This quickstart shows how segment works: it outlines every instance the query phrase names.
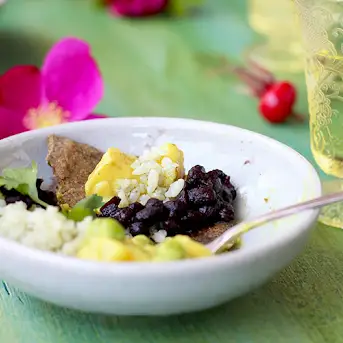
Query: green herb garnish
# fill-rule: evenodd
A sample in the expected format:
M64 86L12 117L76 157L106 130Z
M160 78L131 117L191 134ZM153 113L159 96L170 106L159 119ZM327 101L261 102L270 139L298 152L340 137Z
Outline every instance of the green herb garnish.
M95 217L96 213L95 211L99 208L104 204L103 199L102 197L96 195L93 195L81 200L72 208L70 210L64 211L64 213L68 219L70 219L74 221L81 221L85 218L89 216Z
M33 201L40 205L44 207L48 207L48 204L40 200L38 196L38 193L36 184L38 171L37 164L33 161L31 167L15 168L8 168L4 169L0 178L0 186L4 186L8 190L13 189L24 195L28 195Z

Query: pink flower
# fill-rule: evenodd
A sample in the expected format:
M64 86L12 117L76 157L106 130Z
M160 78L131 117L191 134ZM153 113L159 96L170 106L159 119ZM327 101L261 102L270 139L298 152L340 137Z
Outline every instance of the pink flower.
M168 4L168 0L110 0L109 2L110 10L112 13L118 16L137 17L148 16L157 14L164 11Z
M104 117L91 114L103 96L103 82L96 63L91 54L89 45L78 38L65 38L55 44L48 53L41 69L31 65L15 66L0 76L0 139L25 131L63 123L70 121L76 121Z

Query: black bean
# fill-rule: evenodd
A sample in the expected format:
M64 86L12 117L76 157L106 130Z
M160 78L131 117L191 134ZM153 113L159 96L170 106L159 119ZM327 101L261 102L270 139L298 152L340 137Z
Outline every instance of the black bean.
M187 181L189 185L197 185L206 179L206 174L204 166L196 165L189 170L187 177Z
M127 207L123 207L125 208L120 208L115 211L111 216L111 218L113 218L119 221L123 226L127 227L134 218L135 213L134 212L131 208Z
M28 209L29 209L34 205L39 206L37 207L42 207L41 205L32 200L30 196L21 194L21 193L14 189L7 190L4 186L0 187L0 191L4 197L4 199L7 205L8 204L13 203L21 201L25 203L26 204ZM54 193L52 192L40 190L42 189L38 188L37 187L38 196L41 200L49 204L50 205L56 206L57 204L57 199ZM42 184L43 180L39 179L36 182L36 186L37 184L39 188L41 184Z
M183 189L179 194L177 197L176 201L182 203L185 207L186 209L187 207L189 202L188 191L185 189Z
M139 211L143 209L144 207L141 203L137 202L130 204L128 207L133 210L133 211L135 214Z
M51 191L46 190L42 190L41 187L43 180L41 179L37 179L36 184L38 194L38 198L43 201L50 205L55 206L59 205L58 204L57 197L55 193Z
M231 184L231 180L230 176L224 175L226 176L224 176L221 178L224 185L230 188L231 188L234 186Z
M235 200L237 196L237 192L235 188L232 188L231 191L232 196L233 200Z
M36 180L36 188L39 189L40 189L41 186L43 182L43 179L39 178Z
M215 175L210 175L208 180L207 183L210 186L215 190L216 194L220 197L222 197L223 187L221 179L218 177L213 176Z
M203 220L204 221L206 222L206 217L201 213L199 211L189 210L186 215L184 215L181 219L180 224L184 231L187 232L197 231L202 225Z
M107 206L114 205L115 205L117 208L121 200L119 197L115 196L114 197L102 206L100 210L101 211L107 207Z
M108 204L110 205L103 206L100 211L102 217L110 217L114 218L114 216L115 214L118 209L117 205L113 204Z
M164 206L168 212L169 217L177 217L179 213L178 207L176 201L168 201L164 203Z
M101 207L100 212L102 217L110 217L115 218L115 214L118 209L118 206L121 200L119 197L115 196Z
M188 234L196 231L209 225L213 225L218 221L231 221L234 217L234 210L232 203L236 195L236 191L229 177L222 171L217 169L206 173L205 169L201 166L197 165L190 170L184 187L176 199L164 203L157 199L150 199L145 206L138 203L131 204L127 208L119 209L118 206L120 199L115 197L108 203L104 205L101 211L103 215L108 215L120 221L124 226L128 227L129 231L133 236L139 234L150 235L151 229L156 230L165 229L168 236L173 236L177 234Z
M163 221L159 221L161 222L157 222L152 225L150 224L149 226L150 230L154 231L158 231L163 229Z
M160 200L155 198L151 198L147 201L146 206L147 207L161 206L161 203L163 206L163 202Z
M234 219L234 209L232 205L231 204L227 204L226 207L222 207L219 212L219 216L220 220L227 222L229 222Z
M58 202L56 194L54 192L50 191L39 190L38 193L38 197L43 201L50 205L55 206L59 205L58 204Z
M163 220L165 216L167 213L166 212L162 201L155 199L149 199L149 200L145 208L136 213L135 217L135 221L144 222L150 222L150 223ZM150 200L154 200L155 201L150 201Z
M5 200L6 204L10 204L18 202L20 202L20 201L25 203L28 209L32 207L35 203L29 196L23 195L18 192L18 195L15 195L5 196Z
M32 207L34 204L40 207L42 206L36 204L28 195L24 195L17 191L18 190L12 189L8 190L4 187L0 187L0 191L4 197L6 204L11 204L16 202L20 202L20 201L25 203L28 209Z
M3 195L4 196L14 196L20 194L19 192L13 189L7 190L9 189L7 189L3 186L0 187L0 191Z
M211 187L207 186L200 186L200 187L192 189L188 191L189 202L194 205L202 206L203 205L207 205L215 203L217 199L215 191Z
M222 171L217 169L209 172L207 174L210 179L213 179L214 177L218 177L221 181L223 185L227 188L226 191L227 194L231 193L232 200L234 200L236 196L236 191L233 185L232 185L230 176L228 176Z
M182 231L180 226L178 222L174 219L169 219L164 222L163 223L163 229L166 230L167 234L167 236L174 236Z
M230 189L225 186L223 186L223 190L222 195L223 200L229 203L232 203L236 197L236 193L234 189Z
M186 204L180 200L174 200L172 201L168 201L164 203L164 206L168 212L170 218L171 217L178 217L182 215L182 213L186 211L187 209L187 204Z
M146 226L144 223L140 222L133 222L128 228L129 233L133 236L140 235L140 234L145 235L149 235L149 226Z
M218 205L216 204L212 206L210 206L206 205L199 208L199 211L205 218L204 222L207 222L212 220L216 220L218 217L218 213L220 209Z
M225 177L222 181L224 187L223 188L224 193L225 193L227 198L228 198L228 201L231 201L235 200L237 193L236 195L236 191L232 183L231 184L231 179L229 176L225 176ZM229 199L230 197L232 199L230 200Z
M198 211L190 210L188 210L186 216L185 215L186 220L196 223L199 223L204 218L203 214Z

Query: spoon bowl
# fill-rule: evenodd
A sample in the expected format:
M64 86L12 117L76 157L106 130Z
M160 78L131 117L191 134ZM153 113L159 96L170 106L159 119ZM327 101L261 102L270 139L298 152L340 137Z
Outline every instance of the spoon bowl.
M343 201L343 191L319 197L315 199L292 205L263 215L252 220L246 221L230 227L230 225L226 225L226 230L212 241L205 245L214 253L217 253L226 248L229 248L233 246L237 240L242 235L267 223L276 220L302 212L307 210L321 208L327 205ZM220 230L224 230L223 224Z

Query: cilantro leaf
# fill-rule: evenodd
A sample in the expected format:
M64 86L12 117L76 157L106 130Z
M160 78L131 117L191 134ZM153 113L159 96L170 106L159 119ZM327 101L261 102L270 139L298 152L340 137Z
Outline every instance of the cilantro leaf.
M48 207L48 204L40 200L38 196L37 186L36 185L38 170L37 164L33 161L31 167L17 168L7 168L3 170L2 176L0 176L0 186L4 186L8 190L14 189L24 195L28 195L33 201L40 205L44 207Z
M102 206L104 203L102 197L96 195L92 195L88 197L79 201L73 208L68 211L64 212L67 217L67 218L75 221L81 221L88 216L90 216L94 217L96 213L95 214L95 210Z

